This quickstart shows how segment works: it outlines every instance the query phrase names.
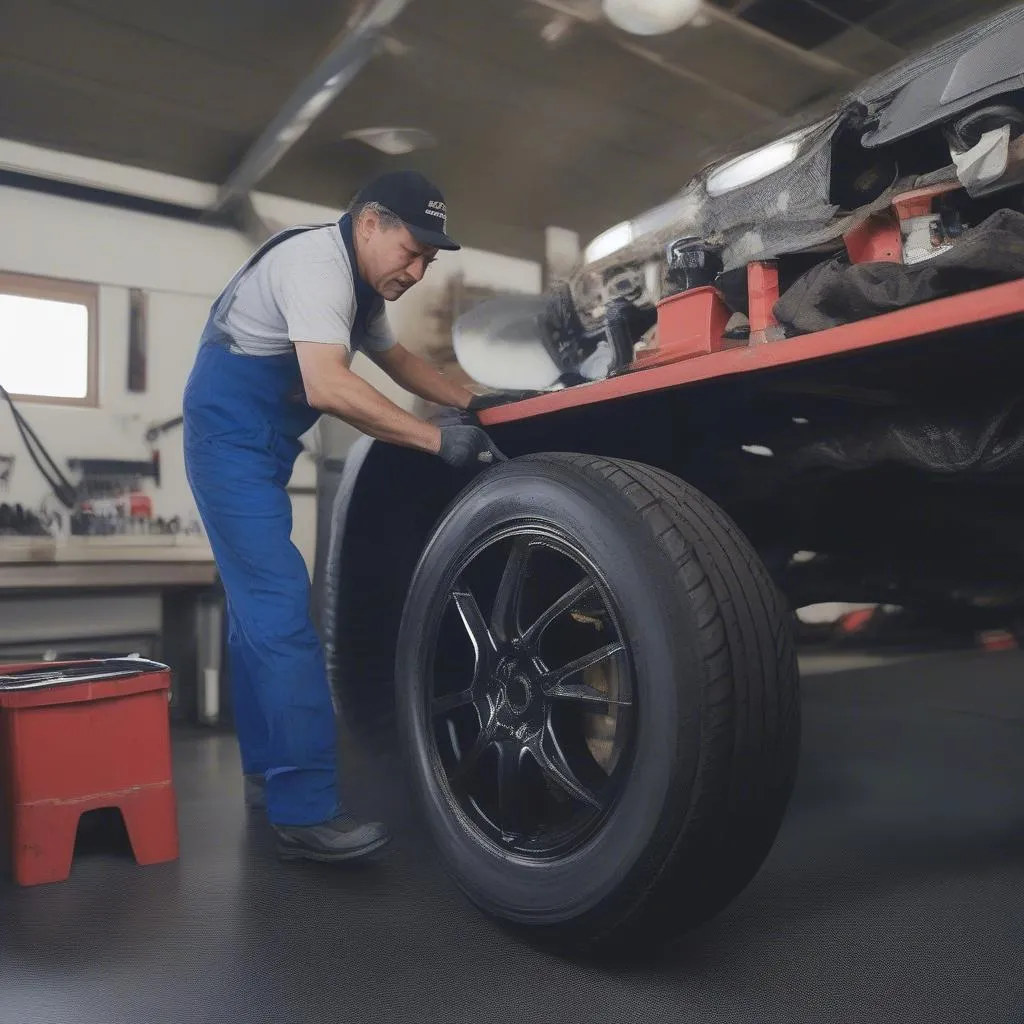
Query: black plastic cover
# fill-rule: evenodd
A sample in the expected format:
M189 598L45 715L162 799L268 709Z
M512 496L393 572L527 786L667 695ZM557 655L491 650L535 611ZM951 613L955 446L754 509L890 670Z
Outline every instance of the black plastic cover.
M864 133L862 141L866 147L877 147L895 142L938 122L952 117L985 99L1024 87L1024 78L1021 73L1024 60L1024 6L1020 6L955 36L942 45L899 65L858 92L856 97L867 106L869 117L877 117L877 126Z
M818 435L813 441L788 455L787 463L793 470L826 469L853 471L889 465L899 465L930 474L984 475L998 473L1024 473L1024 400L1016 397L997 401L981 399L973 407L961 408L953 415L946 403L933 408L871 409L849 414L841 427L831 434Z
M994 213L976 227L967 230L953 247L921 263L909 265L885 262L851 264L845 254L816 265L791 285L775 304L774 314L790 336L819 331L933 300L1024 277L1024 213L1006 209Z

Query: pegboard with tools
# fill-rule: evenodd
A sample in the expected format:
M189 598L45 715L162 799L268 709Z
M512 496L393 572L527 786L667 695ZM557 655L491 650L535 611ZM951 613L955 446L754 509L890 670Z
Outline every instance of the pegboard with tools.
M158 487L160 483L160 452L154 452L151 460L91 459L77 458L68 460L69 469L78 471L80 478L76 488L76 501L70 516L70 532L72 536L117 536L132 537L185 534L198 531L198 524L184 523L178 515L167 520L154 515L153 499L144 490L145 480L152 480Z

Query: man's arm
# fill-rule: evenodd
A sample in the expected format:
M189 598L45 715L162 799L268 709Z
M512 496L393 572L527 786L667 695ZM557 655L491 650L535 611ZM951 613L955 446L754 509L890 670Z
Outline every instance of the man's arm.
M399 407L348 368L344 360L347 351L338 345L299 341L294 343L302 375L307 400L312 407L340 418L365 433L377 439L435 454L441 450L441 432L438 426L423 421Z
M428 362L411 352L398 342L383 351L367 351L368 355L401 387L423 399L439 405L465 410L469 405L474 393L459 384L447 378Z

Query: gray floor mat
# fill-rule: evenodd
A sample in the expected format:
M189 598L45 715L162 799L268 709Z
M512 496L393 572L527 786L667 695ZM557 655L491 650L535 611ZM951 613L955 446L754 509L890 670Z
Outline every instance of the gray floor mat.
M512 939L466 904L443 875L409 810L397 754L391 746L347 749L346 767L358 809L384 815L397 833L389 856L377 866L357 869L277 864L266 827L242 812L237 757L231 737L181 733L175 745L183 859L173 866L142 869L98 844L80 856L68 883L23 891L0 879L0 1022L6 1024L103 1024L398 1021L685 1022L1000 1022L1024 1018L1024 656L1001 654L944 657L805 679L805 744L798 788L780 839L757 879L727 911L670 955L628 970L575 964L537 952Z

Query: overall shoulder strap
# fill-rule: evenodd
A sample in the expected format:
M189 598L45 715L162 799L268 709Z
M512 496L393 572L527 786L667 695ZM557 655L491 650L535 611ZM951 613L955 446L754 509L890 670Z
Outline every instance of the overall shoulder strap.
M353 345L358 344L359 339L365 334L368 323L377 315L384 305L384 300L360 275L356 258L351 217L346 213L338 223L348 258L352 275L356 307L353 329Z
M271 250L288 239L305 232L331 226L331 224L315 224L294 226L278 232L265 241L243 264L236 272L215 301L212 310L215 319L222 328L224 320L234 301L238 288L245 273L253 267Z

